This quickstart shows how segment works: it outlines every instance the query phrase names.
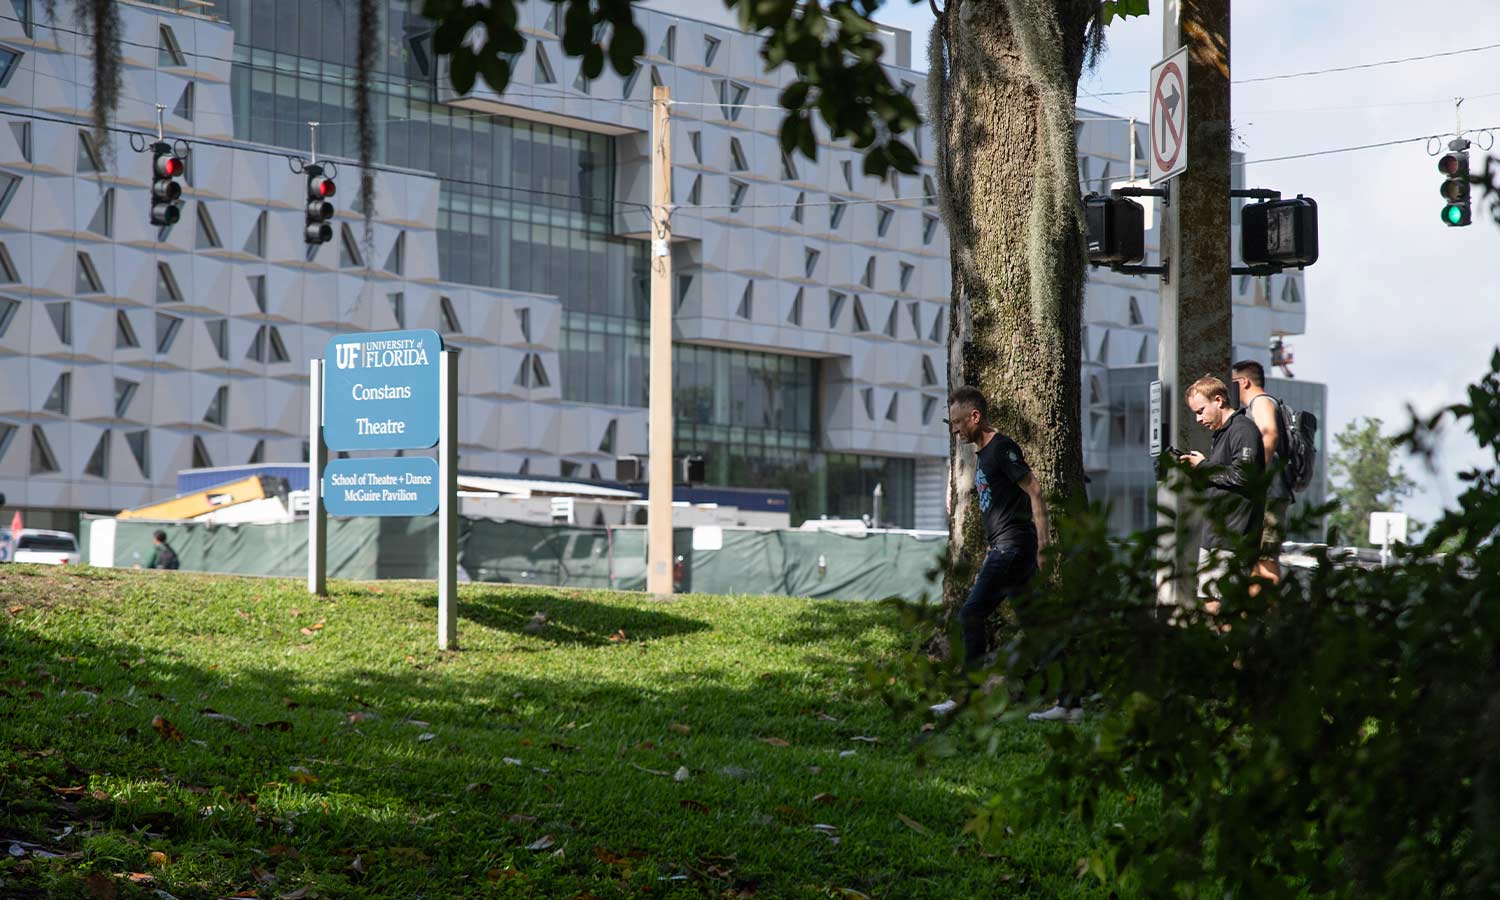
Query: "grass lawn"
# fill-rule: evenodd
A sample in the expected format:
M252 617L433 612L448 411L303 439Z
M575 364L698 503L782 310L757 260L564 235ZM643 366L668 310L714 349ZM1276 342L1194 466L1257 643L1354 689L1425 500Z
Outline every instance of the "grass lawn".
M329 600L310 599L299 582L190 574L3 565L0 579L0 897L558 898L683 897L1093 897L1108 893L1075 873L1085 836L1058 826L1028 831L989 856L962 829L972 805L1005 781L1041 765L1040 725L1003 730L998 755L915 763L921 718L896 715L867 688L865 666L891 658L904 644L893 612L880 605L752 597L688 596L661 604L639 594L467 585L460 590L460 652L437 652L435 589L425 582L335 583Z

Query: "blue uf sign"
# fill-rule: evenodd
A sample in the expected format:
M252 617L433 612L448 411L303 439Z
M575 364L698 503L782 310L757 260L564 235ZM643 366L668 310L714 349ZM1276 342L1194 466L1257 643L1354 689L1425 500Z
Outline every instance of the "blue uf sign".
M439 362L443 347L441 337L430 329L341 335L330 340L325 351L324 440L330 450L370 450L425 449L437 444L439 437Z

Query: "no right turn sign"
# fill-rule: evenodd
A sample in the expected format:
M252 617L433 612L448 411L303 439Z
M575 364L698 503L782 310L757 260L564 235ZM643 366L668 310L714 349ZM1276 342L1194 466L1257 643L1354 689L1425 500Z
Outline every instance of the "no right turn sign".
M1183 47L1152 68L1150 78L1150 182L1155 185L1185 171L1187 164L1187 128L1188 72L1187 48Z

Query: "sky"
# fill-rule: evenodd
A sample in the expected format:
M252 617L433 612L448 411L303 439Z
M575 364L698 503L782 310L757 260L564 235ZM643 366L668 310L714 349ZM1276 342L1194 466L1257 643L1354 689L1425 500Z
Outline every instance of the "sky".
M1500 229L1476 201L1473 226L1452 229L1440 222L1442 178L1424 140L1393 146L1248 166L1246 185L1315 197L1319 210L1320 260L1306 271L1307 333L1288 338L1296 378L1328 384L1328 415L1322 425L1332 452L1334 434L1363 417L1378 417L1391 435L1409 426L1408 404L1424 414L1465 399L1465 387L1485 374L1500 337ZM1500 48L1340 73L1233 86L1231 104L1234 147L1251 160L1454 132L1456 98L1461 96L1464 130L1494 126L1494 132L1468 137L1486 147L1500 132ZM1500 1L1452 0L1428 5L1399 0L1240 0L1232 5L1231 80L1238 80L1500 45ZM1146 117L1149 68L1162 58L1163 0L1151 0L1152 15L1111 24L1104 58L1080 81L1079 106L1122 116ZM1463 492L1458 472L1494 462L1465 431L1449 427L1443 435L1433 472L1421 458L1402 460L1419 491L1401 510L1429 524ZM913 65L924 70L926 38L933 20L927 1L888 0L875 19L913 31ZM1483 172L1485 152L1471 149L1471 168ZM1142 91L1128 96L1096 96L1117 91Z

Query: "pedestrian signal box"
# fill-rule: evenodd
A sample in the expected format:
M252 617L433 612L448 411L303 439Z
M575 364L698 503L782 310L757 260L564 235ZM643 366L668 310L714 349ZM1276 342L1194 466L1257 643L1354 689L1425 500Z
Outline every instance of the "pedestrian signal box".
M1112 266L1139 262L1145 258L1145 245L1144 209L1141 204L1125 197L1090 194L1084 199L1087 236L1087 250L1090 264Z
M1293 199L1277 199L1246 205L1241 211L1241 256L1247 267L1299 268L1311 265L1318 259L1318 230L1317 205L1313 199L1300 196Z

